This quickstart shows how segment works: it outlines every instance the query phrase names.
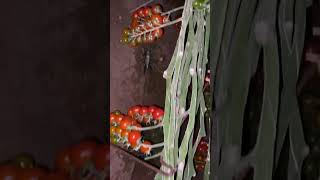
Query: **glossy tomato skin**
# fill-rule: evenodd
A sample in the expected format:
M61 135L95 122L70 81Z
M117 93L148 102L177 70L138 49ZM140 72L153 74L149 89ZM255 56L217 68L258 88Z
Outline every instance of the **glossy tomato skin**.
M116 115L112 113L110 115L110 125L114 124L115 123L115 119Z
M141 116L146 116L148 113L148 108L146 107L141 107L139 113Z
M122 138L128 138L128 136L130 132L129 130L122 130L121 135Z
M143 18L144 16L145 18L144 10L143 6L142 8L140 8L137 10L139 17Z
M126 116L121 122L120 124L120 128L124 130L128 130L127 129L131 124L132 123L132 119L130 117Z
M134 147L138 145L140 140L141 140L141 133L138 131L131 131L129 134L128 141L132 147Z
M164 112L161 108L157 108L152 114L152 115L154 119L159 120L163 117L164 113Z
M122 130L124 130L119 127L117 127L115 131L115 133L117 136L121 136Z
M120 115L116 115L115 120L115 122L118 126L120 124L124 117L122 114L118 114Z
M151 151L151 149L152 148L148 147L141 145L140 150L140 152L146 155L149 155ZM149 141L144 141L143 144L150 145L151 145L151 142Z
M97 145L97 143L90 141L84 141L80 143L75 145L71 148L71 156L70 154L71 162L72 164L75 169L81 168L84 164L91 160L95 149Z
M13 165L1 165L0 168L0 179L3 180L9 179L10 180L12 179L13 180L17 179L19 172L19 168Z
M103 170L107 167L109 167L110 159L110 146L107 144L100 144L102 145L98 145L94 153L93 160L93 162L97 170L99 171Z
M144 17L150 17L152 14L152 9L149 7L145 7L144 10Z
M156 26L154 27L159 26L162 24L163 24L163 17L162 16L158 14L153 14L155 15L152 15L151 19L153 26Z
M21 171L18 175L18 180L41 180L39 179L43 177L47 174L46 170L39 168L25 168L27 169L22 169Z
M65 148L57 153L55 160L55 168L58 172L59 171L66 173L70 173L70 172L72 168L71 157L71 148Z

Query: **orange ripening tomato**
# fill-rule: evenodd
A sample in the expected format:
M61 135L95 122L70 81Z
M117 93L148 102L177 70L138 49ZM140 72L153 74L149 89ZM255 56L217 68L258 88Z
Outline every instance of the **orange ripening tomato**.
M66 148L57 153L57 154L55 158L55 168L57 171L61 171L69 174L72 168L71 159L71 150L70 148Z
M114 124L115 123L115 119L116 115L112 113L110 115L110 125Z
M140 152L144 154L149 155L151 151L151 148L149 147L143 146L143 144L147 145L151 145L151 142L149 141L144 141L141 146L140 148Z
M122 138L127 138L130 132L131 131L126 130L122 130L121 135Z
M117 127L115 131L115 134L119 136L121 136L121 134L123 129L122 129L119 127Z
M116 132L116 128L117 127L113 126L111 127L110 128L110 135L114 135Z
M94 152L93 161L93 162L97 170L100 171L107 167L109 165L110 161L110 148L108 144L99 144Z
M88 141L84 141L77 144L71 148L71 162L74 168L78 169L79 168L80 168L86 163L91 160L94 151L97 145L97 143L96 142Z

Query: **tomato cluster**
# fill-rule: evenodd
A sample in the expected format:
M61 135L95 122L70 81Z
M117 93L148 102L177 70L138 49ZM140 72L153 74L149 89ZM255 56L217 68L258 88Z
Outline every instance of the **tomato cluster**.
M110 137L111 143L115 144L124 145L127 147L140 152L145 155L150 155L152 148L148 145L151 145L151 142L143 139L142 132L138 129L145 127L147 127L151 125L155 125L162 121L162 118L165 112L161 108L154 106L141 106L137 105L129 108L127 115L123 114L119 112L114 112L110 114Z
M31 155L23 153L18 155L11 160L0 165L0 180L6 179L15 180L78 180L91 178L92 179L98 178L101 179L108 179L109 165L109 144L99 144L94 141L89 140L85 140L79 143L61 150L57 154L55 158L55 167L51 170L47 168L41 166L37 166L35 160ZM79 173L84 170L88 170L90 172L84 176L83 174Z
M143 7L140 8L134 12L133 11L130 27L127 27L123 29L122 33L121 42L130 45L131 47L135 47L141 44L147 44L152 43L156 40L161 38L164 34L164 29L162 28L156 28L157 27L170 21L169 16L163 15L160 14L163 12L162 6L158 4L155 4L155 5ZM147 33L143 33L148 30L152 29L155 28L157 29ZM137 35L142 33L144 34L137 36Z
M208 153L208 143L202 138L197 147L195 157L194 155L194 159L195 167L197 172L203 172L203 171L205 167L207 157Z

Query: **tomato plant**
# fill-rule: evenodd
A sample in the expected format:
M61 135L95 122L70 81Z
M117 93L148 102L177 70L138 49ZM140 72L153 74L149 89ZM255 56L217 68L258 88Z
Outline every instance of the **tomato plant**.
M158 108L152 113L153 118L156 120L161 120L162 116L163 118L164 112L162 109Z

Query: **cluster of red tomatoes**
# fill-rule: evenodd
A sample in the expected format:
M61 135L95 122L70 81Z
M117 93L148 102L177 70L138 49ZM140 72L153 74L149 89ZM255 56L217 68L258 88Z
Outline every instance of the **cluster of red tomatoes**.
M208 143L202 138L198 146L197 147L196 152L194 158L195 167L197 172L203 172L203 171L205 167L207 157L208 153Z
M132 19L130 27L123 28L121 42L122 42L131 46L131 47L135 47L138 45L151 43L158 39L162 37L164 33L164 29L162 28L156 28L157 27L170 21L169 16L160 14L163 12L162 6L158 4L153 5L145 7L142 7L135 11L132 15ZM152 31L147 33L143 33L149 30L154 28L156 29ZM140 35L137 34L142 34Z
M14 180L79 180L86 179L90 180L99 179L108 179L109 165L109 144L98 144L94 141L90 141L86 140L65 149L57 153L55 160L55 167L51 170L47 168L41 166L37 166L32 156L25 154L21 154L19 155L11 161L9 161L0 165L0 179L3 180L7 179ZM85 176L82 172L86 169L88 173Z
M127 146L146 155L150 154L152 148L147 145L151 145L151 142L143 139L140 128L146 127L152 124L154 125L160 123L164 114L162 109L155 106L148 106L150 107L142 106L134 106L128 109L128 115L121 114L121 112L117 111L110 114L110 133L111 143L116 144L122 144Z

